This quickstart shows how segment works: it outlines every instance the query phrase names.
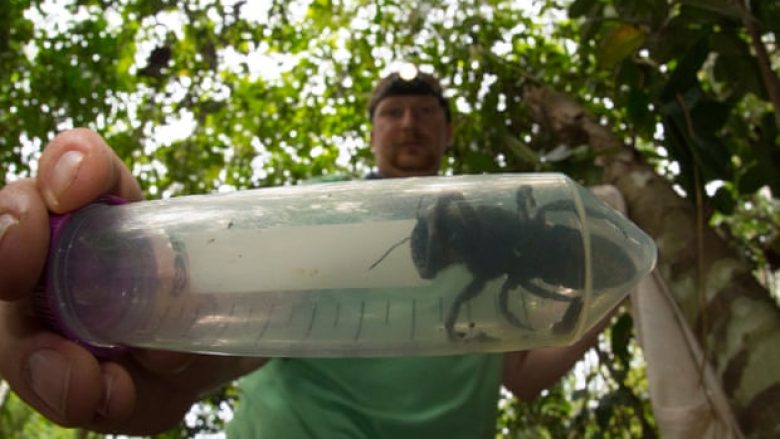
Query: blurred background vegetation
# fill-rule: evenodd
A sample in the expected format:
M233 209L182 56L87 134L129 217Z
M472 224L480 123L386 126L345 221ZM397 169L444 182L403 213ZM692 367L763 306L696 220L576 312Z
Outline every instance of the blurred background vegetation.
M780 2L765 0L424 0L413 2L398 0L121 0L4 0L0 8L0 184L34 174L41 149L58 131L77 126L91 127L103 135L132 170L149 198L290 184L309 178L337 174L359 177L371 170L366 103L374 81L407 61L441 77L455 108L456 139L446 164L445 173L563 171L586 185L603 182L598 152L583 139L563 139L532 114L523 98L528 87L542 86L571 96L696 208L704 220L744 258L767 293L777 301L780 248L778 194L780 190L780 103L778 34L780 30ZM642 352L635 341L630 314L621 313L599 344L563 382L532 404L520 404L508 393L502 395L497 431L500 437L653 437L658 434L649 401ZM0 438L93 437L91 433L58 428L32 412L0 380ZM194 407L182 426L159 437L218 436L238 396L231 386Z

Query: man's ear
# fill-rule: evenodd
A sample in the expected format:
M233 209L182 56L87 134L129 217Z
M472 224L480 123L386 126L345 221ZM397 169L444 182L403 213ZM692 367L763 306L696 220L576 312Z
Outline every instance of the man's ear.
M374 129L372 128L369 133L369 143L371 151L374 151L375 148L374 143Z

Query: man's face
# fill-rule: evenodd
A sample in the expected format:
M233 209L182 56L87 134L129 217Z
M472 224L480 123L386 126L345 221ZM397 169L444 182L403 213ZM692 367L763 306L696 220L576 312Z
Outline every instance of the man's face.
M376 106L372 122L371 145L379 172L384 177L398 177L434 175L438 172L442 157L452 138L452 126L446 119L444 110L436 97L428 95L401 95L384 97Z

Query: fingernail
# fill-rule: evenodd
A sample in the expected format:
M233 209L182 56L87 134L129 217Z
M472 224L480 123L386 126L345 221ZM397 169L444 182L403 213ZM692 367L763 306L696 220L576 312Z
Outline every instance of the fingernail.
M108 417L109 407L111 397L113 388L113 384L114 380L113 376L108 374L103 375L105 389L102 401L97 409L98 414L104 417Z
M0 217L0 243L2 243L3 238L10 229L14 225L18 224L18 219L10 214L2 214Z
M50 349L43 349L34 353L29 357L28 362L27 378L32 389L35 393L47 406L58 414L64 417L66 405L66 398L69 386L69 381L71 370L71 366L62 355L55 351Z
M84 153L75 150L66 152L59 158L52 171L50 186L45 195L48 201L51 206L57 206L59 197L73 182L84 158Z

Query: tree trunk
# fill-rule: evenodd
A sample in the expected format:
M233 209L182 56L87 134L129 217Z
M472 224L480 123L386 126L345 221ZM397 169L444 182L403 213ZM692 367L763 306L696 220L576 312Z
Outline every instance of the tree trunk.
M765 289L754 278L750 265L712 229L702 222L693 203L677 194L669 181L659 175L606 127L598 124L582 105L566 95L541 87L528 87L524 97L534 121L555 133L563 144L572 139L585 139L598 156L598 163L604 170L603 181L618 187L626 200L629 217L655 239L659 251L658 268L683 312L689 324L699 336L699 340L720 380L735 415L744 433L751 438L775 437L780 434L780 310Z

